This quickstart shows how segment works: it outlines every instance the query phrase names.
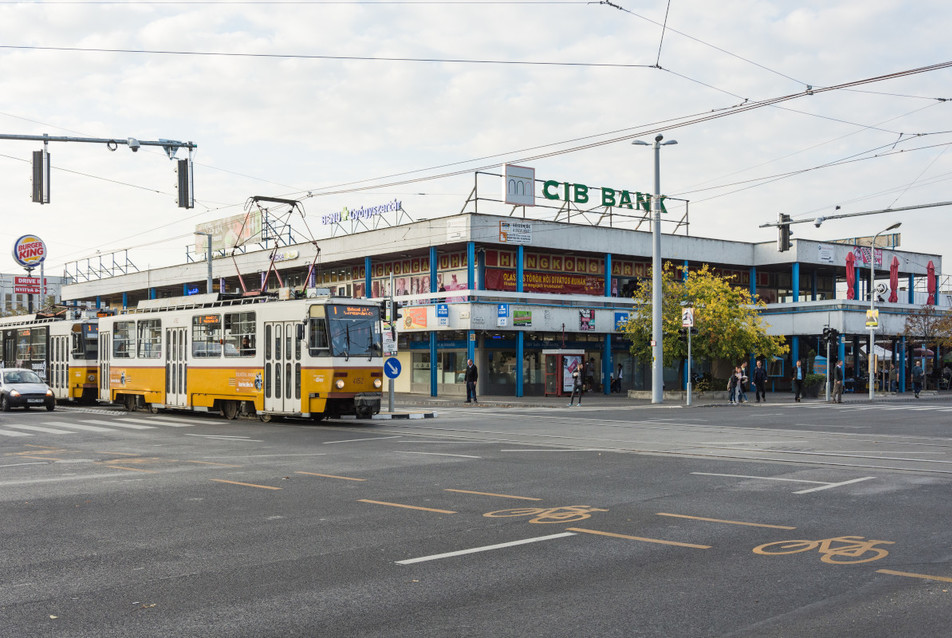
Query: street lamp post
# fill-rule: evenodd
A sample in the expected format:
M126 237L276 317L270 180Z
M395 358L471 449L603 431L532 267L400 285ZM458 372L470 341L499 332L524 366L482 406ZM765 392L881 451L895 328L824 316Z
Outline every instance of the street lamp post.
M875 307L874 272L876 244L879 236L884 233L899 228L902 222L897 222L876 234L873 239L871 248L870 257L869 293L870 299L870 314L869 321L873 322ZM874 400L875 371L874 358L874 336L876 328L870 324L869 344L868 347L868 399Z
M652 227L653 250L652 255L652 404L659 404L663 402L663 330L662 317L661 228L660 146L677 144L677 140L670 140L662 143L663 135L659 134L655 138L653 146L654 150L654 195L652 199L653 220ZM647 142L636 140L632 144L648 146Z
M212 261L213 257L212 242L212 233L206 232L195 231L194 235L204 235L207 239L207 281L206 292L210 294L213 292L213 282Z

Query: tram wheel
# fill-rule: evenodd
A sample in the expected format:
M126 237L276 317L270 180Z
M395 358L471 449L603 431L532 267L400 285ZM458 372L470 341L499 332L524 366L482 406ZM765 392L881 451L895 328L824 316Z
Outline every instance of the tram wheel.
M233 420L237 418L239 408L239 404L235 401L223 401L221 404L221 412L224 418L228 420Z
M273 416L269 413L259 413L258 416L259 421L263 423L267 423L271 422Z
M325 419L326 415L326 414L322 412L320 413L312 413L311 417L312 421L317 422L323 421Z
M158 414L160 410L158 406L155 405L150 403L149 405L148 403L148 409L151 414Z
M124 398L124 406L126 411L131 412L136 411L137 403L137 397L134 395L126 395Z

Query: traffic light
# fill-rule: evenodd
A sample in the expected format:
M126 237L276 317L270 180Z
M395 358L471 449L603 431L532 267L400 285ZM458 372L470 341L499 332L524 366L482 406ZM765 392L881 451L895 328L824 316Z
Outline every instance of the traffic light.
M177 161L177 174L178 208L190 209L194 207L192 164L189 159L181 159Z
M32 201L36 203L45 204L50 203L50 155L46 149L33 151L33 162L32 166L33 172L32 195Z
M679 335L683 337L687 336L689 329L691 335L694 336L698 334L698 329L695 327L687 328L683 327L679 329Z
M822 341L831 345L837 345L840 333L835 328L824 327L822 335Z
M791 237L794 236L790 226L792 222L792 216L781 213L778 216L778 252L784 252L788 250L792 247Z
M380 314L381 320L385 322L390 322L390 300L384 300L379 302Z

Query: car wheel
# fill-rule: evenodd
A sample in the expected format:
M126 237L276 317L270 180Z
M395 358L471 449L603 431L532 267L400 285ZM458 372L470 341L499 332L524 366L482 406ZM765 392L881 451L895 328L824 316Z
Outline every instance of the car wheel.
M54 411L55 407L55 403L50 403L46 405L46 409L51 412Z
M7 395L3 395L0 399L0 410L7 412L11 410L11 406Z

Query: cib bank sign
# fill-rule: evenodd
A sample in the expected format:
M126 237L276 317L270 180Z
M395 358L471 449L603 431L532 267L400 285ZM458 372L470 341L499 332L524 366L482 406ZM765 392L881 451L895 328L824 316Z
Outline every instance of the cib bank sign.
M633 209L638 208L650 213L652 195L645 193L605 187L593 187L582 184L547 180L542 183L542 196L547 200L564 201L579 204L598 203L602 206ZM535 172L533 168L506 164L504 177L503 198L506 204L524 206L535 206ZM664 203L665 196L660 197L660 207L662 212L667 212Z

